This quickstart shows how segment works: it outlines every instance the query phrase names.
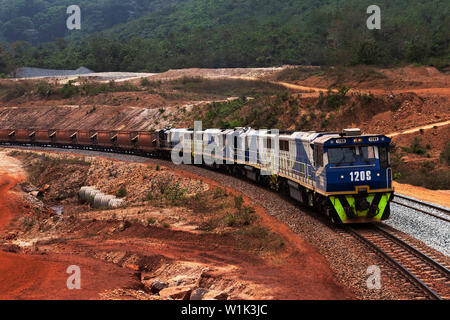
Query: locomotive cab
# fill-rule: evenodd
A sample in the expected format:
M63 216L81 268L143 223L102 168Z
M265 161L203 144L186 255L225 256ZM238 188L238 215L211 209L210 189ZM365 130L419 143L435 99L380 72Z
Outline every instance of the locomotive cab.
M392 172L390 167L389 150L390 139L382 135L366 135L356 134L350 135L342 134L324 135L314 142L314 155L316 174L316 187L323 189L331 203L330 211L335 215L335 219L345 223L349 223L386 220L390 215L389 204L393 197L392 178Z

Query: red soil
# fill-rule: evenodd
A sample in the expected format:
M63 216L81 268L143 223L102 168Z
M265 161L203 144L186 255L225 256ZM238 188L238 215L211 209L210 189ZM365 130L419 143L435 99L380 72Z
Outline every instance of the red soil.
M284 260L281 265L270 265L261 261L258 263L249 263L248 257L240 259L239 266L244 270L243 274L244 278L253 281L266 284L274 289L279 299L355 299L348 290L338 285L326 260L318 252L313 246L293 232L288 226L269 215L263 207L256 204L248 197L244 194L232 189L219 184L214 180L185 171L170 168L180 175L201 180L210 185L216 187L220 187L224 189L229 193L242 196L245 204L253 207L261 220L261 224L283 237L285 245L283 256Z
M263 207L253 204L251 199L242 195L246 204L254 206L262 224L282 236L285 245L279 255L279 261L260 257L239 249L240 245L234 237L214 234L199 234L190 232L132 224L128 229L119 233L108 233L120 222L94 221L71 221L60 231L61 239L57 241L38 243L39 249L31 254L19 254L0 251L0 299L100 299L100 293L120 288L139 288L141 284L137 271L142 266L108 263L98 257L105 252L124 252L135 254L145 259L164 256L168 260L194 262L213 267L226 267L227 271L212 271L216 279L223 282L252 283L264 287L262 292L250 298L255 299L274 295L278 299L355 299L350 290L339 285L324 257L320 255L314 247L294 233L287 226L268 215ZM20 178L14 179L9 176L0 174L0 232L7 232L14 228L14 220L24 214L24 205L16 199L11 191ZM68 275L65 270L72 265L78 265L81 269L82 290L68 290L66 286ZM174 170L178 174L201 180L213 186L219 186L216 181L179 170ZM237 191L227 188L228 192L239 194ZM73 240L63 240L67 237Z
M72 255L54 255L50 254L32 255L23 255L0 251L0 300L29 299L97 299L99 293L105 290L136 285L137 281L133 281L133 271L108 264L91 259L82 258ZM16 201L9 191L14 187L17 181L7 176L0 176L0 231L6 231L11 220L21 212L20 203ZM78 265L81 270L81 290L67 290L66 280L70 275L65 272L70 265Z
M13 179L6 176L0 176L0 230L3 230L8 223L9 223L12 218L12 214L10 206L9 196L7 194L10 189L15 185L16 181Z

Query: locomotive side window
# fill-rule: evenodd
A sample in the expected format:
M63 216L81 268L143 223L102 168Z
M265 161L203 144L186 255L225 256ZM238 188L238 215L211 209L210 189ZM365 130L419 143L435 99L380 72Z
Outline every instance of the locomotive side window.
M318 166L323 167L323 162L324 164L323 157L323 146L315 146L314 151L314 161L317 167Z
M289 141L281 140L280 141L280 150L283 151L289 151Z
M380 163L380 167L383 169L388 168L389 164L389 161L387 149L386 147L379 147L379 153Z

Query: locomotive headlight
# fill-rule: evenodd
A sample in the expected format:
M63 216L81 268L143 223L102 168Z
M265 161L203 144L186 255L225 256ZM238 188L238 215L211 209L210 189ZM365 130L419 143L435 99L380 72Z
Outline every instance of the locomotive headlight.
M380 173L377 173L377 177L380 177Z
M341 175L341 179L344 179L344 175Z

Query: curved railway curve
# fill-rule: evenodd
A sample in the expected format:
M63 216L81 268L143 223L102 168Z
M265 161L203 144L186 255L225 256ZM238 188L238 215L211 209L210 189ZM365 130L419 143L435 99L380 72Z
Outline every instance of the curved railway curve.
M416 288L416 299L429 299L446 300L450 299L450 270L436 260L395 235L376 225L371 225L358 228L354 227L346 227L345 230L367 246L377 254L381 256L389 263L400 271Z
M446 208L442 206L436 205L415 199L411 197L406 196L396 193L395 195L396 199L393 200L392 203L417 211L447 222L450 222L450 209ZM401 201L396 200L401 198Z
M347 232L358 239L366 247L370 247L372 251L375 250L382 259L389 262L390 266L397 270L409 280L411 287L416 288L415 292L411 294L413 298L422 299L450 299L449 287L450 281L448 266L444 266L430 257L404 242L393 235L389 235L385 230L370 225L371 230L364 234L350 227ZM86 150L92 152L120 154L117 150ZM57 148L51 147L57 151L62 150L69 152L78 153L80 150L69 148ZM294 232L299 233L296 224L286 223ZM46 147L41 147L25 146L25 148L29 148L43 150L51 148ZM171 164L169 161L153 158L153 160L160 161L165 165ZM182 171L184 167L195 168L210 172L212 170L184 165ZM427 266L423 272L420 270L423 265ZM326 221L320 220L319 224L326 224ZM409 256L403 252L405 251L410 252ZM315 215L311 214L306 208L306 212L310 215ZM8 145L11 147L17 147L14 145ZM125 154L133 154L128 151ZM284 217L279 220L283 221ZM314 217L317 222L319 220ZM348 261L344 260L344 264ZM420 260L422 262L416 263ZM232 178L237 180L241 179Z

